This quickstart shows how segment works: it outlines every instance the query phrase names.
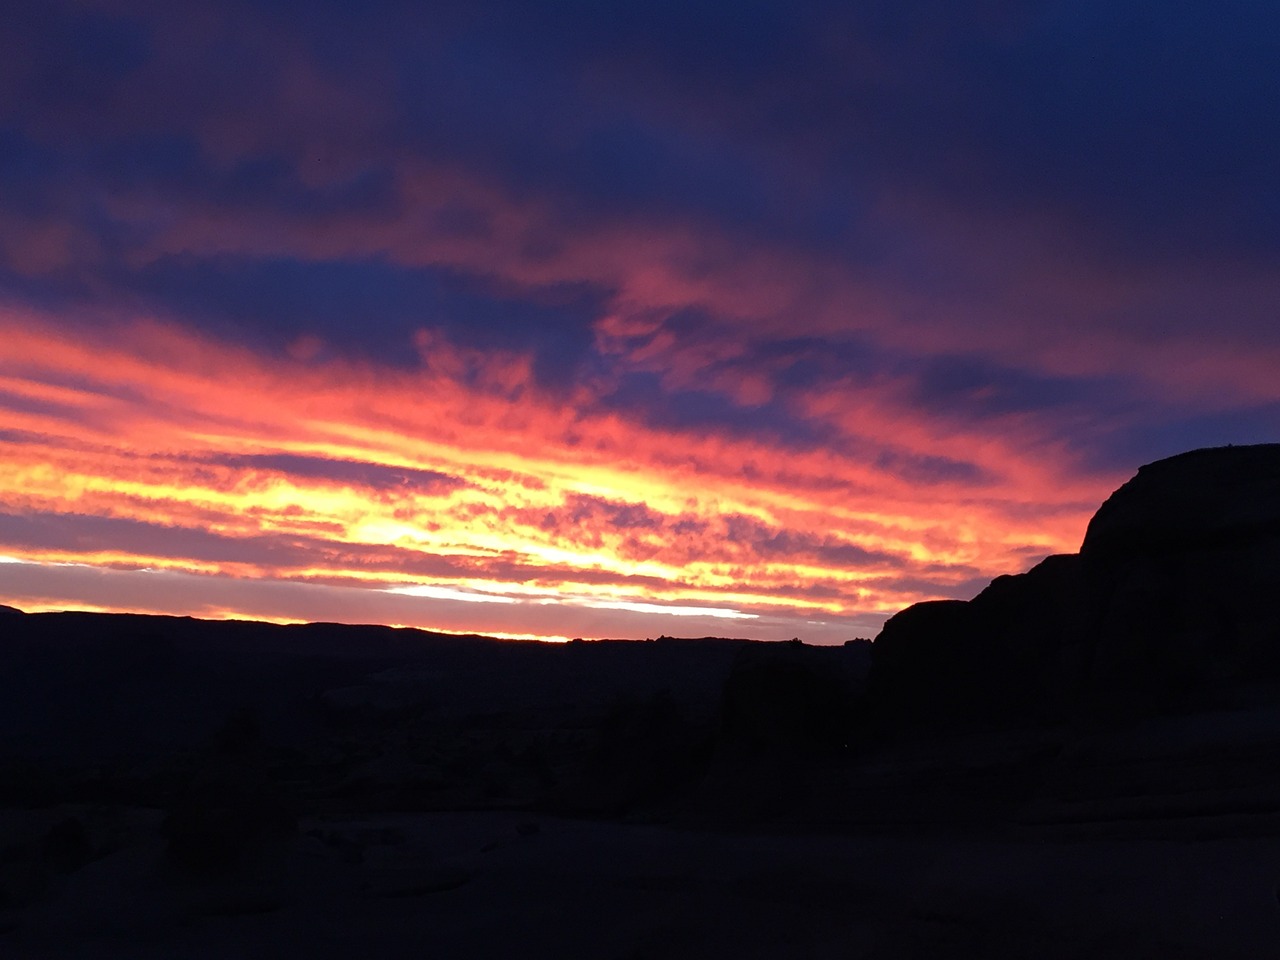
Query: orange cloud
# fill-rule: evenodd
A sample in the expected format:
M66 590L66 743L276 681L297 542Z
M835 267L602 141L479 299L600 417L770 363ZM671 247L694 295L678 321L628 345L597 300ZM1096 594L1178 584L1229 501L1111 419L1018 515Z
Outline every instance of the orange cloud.
M692 616L732 623L735 633L792 623L867 624L917 599L971 590L974 579L1019 570L1035 555L1076 548L1090 512L1105 489L1095 481L1064 482L1061 451L1028 448L1026 435L949 434L896 405L891 390L854 386L803 398L799 410L873 446L881 455L865 460L829 449L781 450L766 441L655 427L593 406L588 393L554 396L536 384L528 357L515 353L467 351L426 332L418 338L419 368L392 370L356 361L266 357L150 320L75 336L34 314L0 313L0 482L7 494L0 530L0 554L31 563L61 563L358 589L390 611L415 598L429 627L432 602L475 608L509 607L499 632L522 633L514 617L544 624L549 608L592 612L601 629L624 622L609 615ZM948 457L984 465L983 477L912 476L883 451L901 460ZM3 589L7 566L0 568L0 599L22 605L23 597ZM296 609L269 611L254 614L294 618Z

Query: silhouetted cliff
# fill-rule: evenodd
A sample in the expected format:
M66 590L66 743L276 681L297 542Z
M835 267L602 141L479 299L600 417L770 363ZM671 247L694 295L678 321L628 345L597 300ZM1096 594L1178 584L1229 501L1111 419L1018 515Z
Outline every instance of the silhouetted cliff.
M890 618L874 646L870 686L874 716L888 730L958 724L1007 726L1076 720L1097 713L1137 716L1177 713L1239 700L1252 686L1280 679L1280 619L1274 602L1280 580L1280 444L1198 450L1146 465L1104 503L1090 523L1080 554L1049 557L1025 574L997 578L973 600L920 603Z

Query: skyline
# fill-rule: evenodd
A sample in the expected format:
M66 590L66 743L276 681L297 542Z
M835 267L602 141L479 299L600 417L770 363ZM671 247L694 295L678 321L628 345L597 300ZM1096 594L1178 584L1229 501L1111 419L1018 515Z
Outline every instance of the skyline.
M369 4L217 3L197 11L116 1L20 5L0 43L0 558L0 601L29 610L66 608L395 624L526 638L720 635L832 642L874 634L885 617L919 599L972 596L993 577L1078 548L1090 515L1142 463L1198 446L1275 441L1280 425L1280 190L1272 170L1280 126L1266 121L1280 72L1280 15L1251 5L979 3L960 10L933 3L852 12L837 4Z

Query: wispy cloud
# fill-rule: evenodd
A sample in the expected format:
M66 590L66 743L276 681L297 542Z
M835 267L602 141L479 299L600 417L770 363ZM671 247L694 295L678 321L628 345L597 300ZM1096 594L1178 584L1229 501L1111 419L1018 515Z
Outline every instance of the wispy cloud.
M756 620L762 613L820 617L889 612L921 594L893 586L930 563L935 584L971 579L973 568L1005 573L1022 563L1029 542L1051 551L1075 546L1093 488L1058 485L1055 497L1022 484L1048 485L1049 467L1021 460L1005 446L987 439L983 471L935 470L926 484L882 456L869 463L822 448L784 453L754 438L714 437L702 429L658 428L615 411L594 412L536 384L525 357L495 352L474 355L433 337L434 360L415 370L388 369L361 362L270 359L151 322L96 338L66 336L40 316L8 314L2 324L7 346L0 379L21 402L5 406L6 418L24 439L9 445L0 469L9 498L0 526L3 551L25 559L349 585L422 598L537 604L551 598L599 609ZM1028 503L1068 505L1067 513L1020 516Z

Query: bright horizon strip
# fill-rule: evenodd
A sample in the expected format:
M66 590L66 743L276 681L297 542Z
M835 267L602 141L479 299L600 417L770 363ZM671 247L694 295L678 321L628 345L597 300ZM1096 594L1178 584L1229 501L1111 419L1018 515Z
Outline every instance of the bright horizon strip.
M489 595L428 585L416 585L412 586L386 588L385 592L409 596L456 600L464 602L512 603L519 602L514 598L495 595Z
M71 334L38 314L0 310L0 463L6 526L0 530L0 551L19 562L170 571L228 578L360 587L374 594L419 592L419 599L529 608L546 602L652 616L658 634L664 617L702 616L760 623L781 638L780 619L831 621L873 619L983 577L1022 571L1036 555L1073 550L1106 486L1062 483L1051 458L1022 452L1024 438L950 434L912 418L870 389L837 412L869 440L926 456L974 457L993 468L996 485L918 484L827 449L777 451L765 441L654 428L619 414L593 412L591 395L552 396L536 386L527 356L468 353L433 338L420 371L385 369L367 363L269 358L150 320L122 325L97 337ZM0 602L23 603L0 583Z
M746 620L757 619L758 615L729 609L702 607L688 607L675 605L667 606L653 603L618 601L585 601L583 605L598 609L610 610L614 609L674 616L707 616L725 619Z

